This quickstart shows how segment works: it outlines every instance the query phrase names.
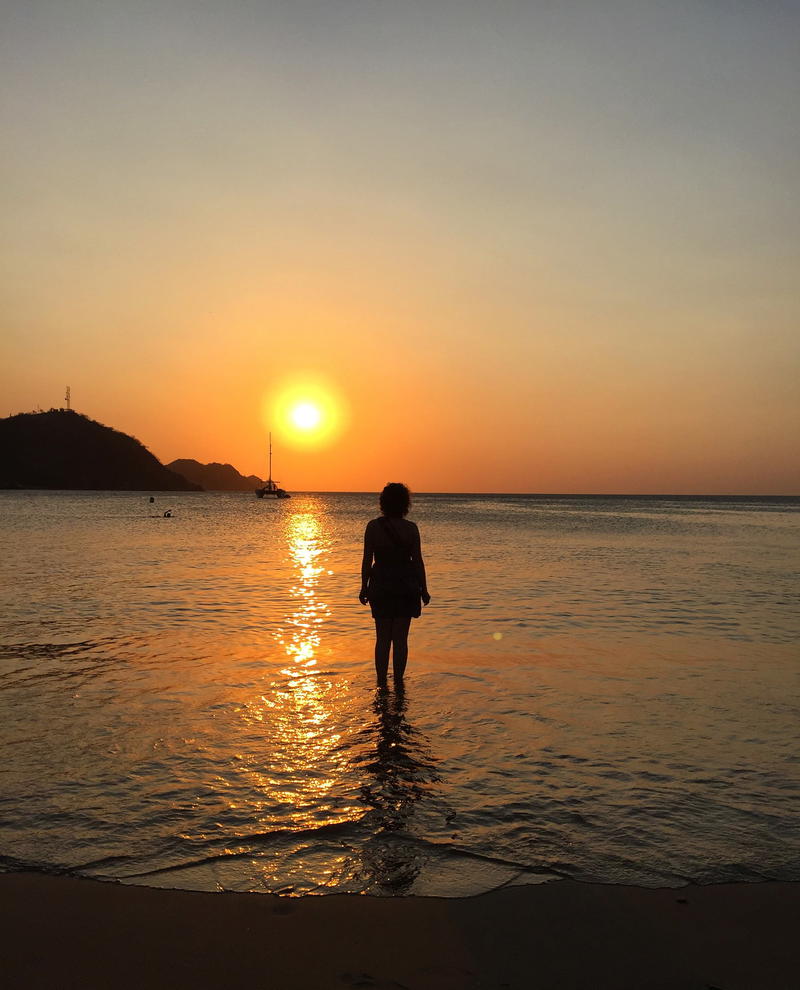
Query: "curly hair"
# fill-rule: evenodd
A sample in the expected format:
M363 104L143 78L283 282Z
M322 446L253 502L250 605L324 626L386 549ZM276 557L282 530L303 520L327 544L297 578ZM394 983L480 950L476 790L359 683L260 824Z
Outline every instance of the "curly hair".
M387 483L380 495L379 502L381 511L385 516L402 517L407 515L411 506L411 493L407 486L401 483Z

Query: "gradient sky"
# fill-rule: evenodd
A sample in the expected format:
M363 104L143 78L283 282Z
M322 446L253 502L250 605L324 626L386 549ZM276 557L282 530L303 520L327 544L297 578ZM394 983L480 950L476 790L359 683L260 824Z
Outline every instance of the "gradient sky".
M371 490L398 479L421 491L800 493L799 202L800 2L730 0L489 2L417 0L207 0L3 0L0 51L2 229L0 415L61 405L67 383L77 410L140 438L163 462L178 457L228 461L244 472L265 473L267 413L275 397L299 381L320 381L348 413L338 434L318 448L297 447L275 426L275 475L294 490Z

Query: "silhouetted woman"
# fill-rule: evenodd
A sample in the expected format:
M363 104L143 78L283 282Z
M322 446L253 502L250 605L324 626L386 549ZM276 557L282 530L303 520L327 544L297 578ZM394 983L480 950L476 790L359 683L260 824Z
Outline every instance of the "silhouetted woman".
M415 523L405 519L411 504L409 488L399 483L390 483L383 489L379 500L382 515L367 524L364 537L364 551L362 563L362 583L359 599L364 606L369 602L376 627L375 666L379 684L386 681L391 649L394 678L399 681L404 676L408 653L408 636L411 620L421 614L421 602L428 606L430 602L418 528Z

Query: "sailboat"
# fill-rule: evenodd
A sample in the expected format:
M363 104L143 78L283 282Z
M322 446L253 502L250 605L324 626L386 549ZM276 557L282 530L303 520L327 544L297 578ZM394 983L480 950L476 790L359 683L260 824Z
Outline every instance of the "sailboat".
M255 489L255 493L259 499L269 496L281 499L287 499L292 496L282 488L279 487L278 482L273 480L271 475L272 463L272 452L271 431L269 437L269 475L266 484L262 487Z

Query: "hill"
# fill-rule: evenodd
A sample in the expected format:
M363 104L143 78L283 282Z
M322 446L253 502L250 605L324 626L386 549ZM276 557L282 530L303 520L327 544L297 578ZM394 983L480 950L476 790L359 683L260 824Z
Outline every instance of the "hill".
M47 412L18 414L0 420L0 488L15 488L153 491L200 491L201 487L168 469L136 439L72 411L53 409Z
M264 481L256 476L242 476L232 465L213 462L208 464L203 464L193 459L178 459L168 463L167 468L181 475L188 480L202 486L205 490L228 491L251 491L256 488L264 486Z

